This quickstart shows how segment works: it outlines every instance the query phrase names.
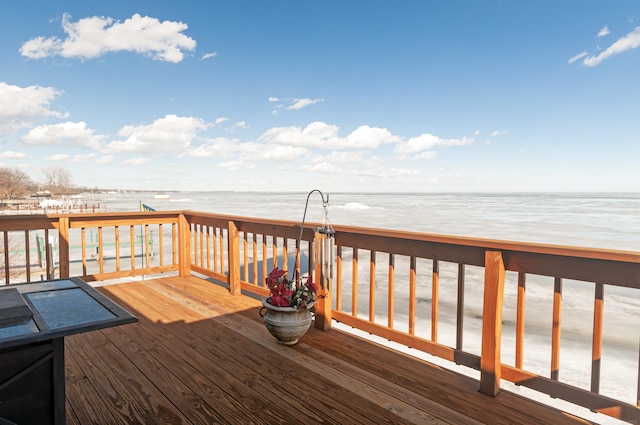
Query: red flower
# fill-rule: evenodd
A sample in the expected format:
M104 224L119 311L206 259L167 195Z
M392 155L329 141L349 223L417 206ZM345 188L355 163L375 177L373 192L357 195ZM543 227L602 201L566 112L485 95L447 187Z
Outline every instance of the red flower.
M272 289L281 279L284 275L284 280L286 280L286 275L287 271L281 270L276 267L271 272L266 279L267 286Z
M265 280L266 284L270 291L271 295L270 304L277 306L284 307L294 306L299 309L307 308L307 306L315 300L315 294L319 288L312 282L311 276L308 276L305 283L296 285L294 281L287 279L287 272L275 267Z
M316 284L312 281L312 278L310 274L307 281L305 284L305 285L310 292L315 293L318 291L318 288Z

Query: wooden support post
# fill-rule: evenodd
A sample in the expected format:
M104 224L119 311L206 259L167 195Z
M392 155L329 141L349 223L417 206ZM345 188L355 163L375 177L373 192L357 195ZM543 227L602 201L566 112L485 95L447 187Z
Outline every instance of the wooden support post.
M240 243L239 232L234 221L229 221L228 224L228 278L229 290L232 295L241 295L240 265Z
M496 396L500 390L501 368L501 358L500 353L502 325L502 315L504 292L505 269L501 251L485 251L485 272L482 329L482 342L480 366L481 370L480 387L480 392L492 396Z
M178 231L179 261L179 275L182 277L187 277L190 275L191 267L191 233L190 224L184 215L180 213L178 221Z
M59 239L58 246L59 244L59 278L69 278L69 264L70 260L69 247L69 217L65 216L66 217L60 217L58 225Z

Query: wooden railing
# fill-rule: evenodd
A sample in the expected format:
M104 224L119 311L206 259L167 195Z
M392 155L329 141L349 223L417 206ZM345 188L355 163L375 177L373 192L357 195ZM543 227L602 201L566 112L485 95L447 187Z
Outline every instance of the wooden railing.
M328 330L333 319L353 327L478 371L479 391L494 396L506 380L632 423L640 423L640 352L636 319L640 313L640 253L465 238L335 225L335 277L325 287L317 304L316 326ZM0 231L3 237L3 266L5 283L76 275L88 280L101 280L172 271L185 275L197 273L227 284L234 295L244 291L266 296L264 278L273 266L318 274L314 261L319 236L307 225L298 247L299 224L294 222L229 216L186 211L166 212L24 216L8 216L0 219ZM618 396L601 392L601 384L615 376L607 365L608 342L615 339L632 354L625 362L628 392ZM626 335L610 323L618 312L604 309L615 296L629 301L629 317L636 318ZM564 337L583 332L587 323L589 359L581 362L570 349L585 342ZM569 383L562 375L571 365L579 376L589 376L587 382ZM302 261L295 261L300 250Z
M102 214L80 214L24 215L4 216L0 221L0 228L2 239L2 276L5 283L50 279L57 277L78 276L87 281L104 280L160 273L179 270L178 253L178 221L180 216L174 213L122 213Z

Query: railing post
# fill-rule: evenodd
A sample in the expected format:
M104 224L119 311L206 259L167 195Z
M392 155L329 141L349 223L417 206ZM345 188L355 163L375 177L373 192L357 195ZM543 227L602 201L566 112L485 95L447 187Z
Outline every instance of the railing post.
M315 305L315 328L326 331L331 329L332 311L332 302L330 288L332 283L332 279L325 269L325 259L322 257L327 254L324 249L320 249L324 241L325 243L328 235L317 232L314 232L315 255L313 280L318 287L317 297Z
M482 321L482 341L480 366L481 370L480 387L480 392L492 396L496 396L500 390L501 370L501 357L500 353L502 326L502 315L504 292L505 268L501 251L485 251L485 260L484 299Z
M228 228L228 280L230 293L233 295L241 295L240 264L240 241L239 232L234 221L228 221Z
M190 224L184 214L179 214L178 223L179 256L179 275L182 277L187 277L190 275L191 267L191 233Z
M70 260L69 247L69 216L59 217L58 229L59 237L58 247L59 245L59 278L69 278L69 264Z

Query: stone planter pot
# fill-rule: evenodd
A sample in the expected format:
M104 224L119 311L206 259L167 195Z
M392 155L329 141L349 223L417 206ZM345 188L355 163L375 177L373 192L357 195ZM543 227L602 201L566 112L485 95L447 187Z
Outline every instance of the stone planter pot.
M264 319L265 324L269 332L277 339L279 343L286 345L294 345L306 333L310 326L312 320L314 303L311 303L307 309L299 310L294 307L281 307L272 305L268 302L269 298L262 300L262 307L259 312L260 316Z

